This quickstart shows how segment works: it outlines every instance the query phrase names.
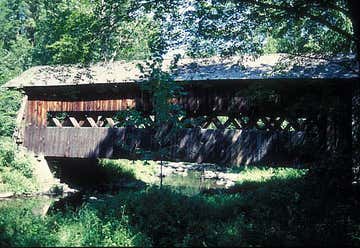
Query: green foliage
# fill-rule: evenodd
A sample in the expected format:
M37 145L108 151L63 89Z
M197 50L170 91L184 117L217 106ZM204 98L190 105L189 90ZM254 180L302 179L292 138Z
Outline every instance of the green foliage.
M307 170L303 169L298 169L282 167L275 168L269 167L244 167L246 168L232 169L238 172L238 175L236 179L237 184L240 185L247 182L265 183L265 182L277 180L278 181L287 180L291 180L301 178L306 174Z
M144 59L150 56L149 41L160 33L153 27L157 25L150 16L138 15L134 9L134 1L130 0L120 2L116 1L94 1L86 0L82 1L64 0L54 2L45 0L1 0L0 5L0 56L3 60L0 64L0 84L4 83L32 65L41 64L65 64L97 62L101 60L136 59Z
M147 238L129 225L128 218L124 213L122 206L111 206L99 205L94 206L90 204L86 204L77 211L69 211L66 213L59 213L43 217L33 215L34 208L41 208L41 201L39 205L37 198L32 200L24 200L16 202L9 202L12 204L0 206L0 245L5 247L10 246L106 246L149 246L150 244Z
M7 91L3 89L0 89L0 136L7 136L9 137L13 134L15 126L15 121L18 109L20 105L22 95L18 92L14 91Z
M89 63L102 60L135 59L146 59L149 55L149 48L146 42L153 36L157 34L152 27L155 25L151 18L131 16L133 1L129 0L120 2L116 1L60 1L56 3L47 2L45 6L45 10L39 19L35 36L39 42L35 43L35 48L34 59L37 63L46 64L50 63L55 64Z
M321 24L317 24L308 19L293 21L285 23L280 20L274 21L270 21L273 25L271 29L271 35L265 42L264 52L269 53L269 47L272 47L271 52L275 52L295 54L331 54L348 53L352 51L353 47L353 43L340 34L333 31L328 28L324 28ZM345 30L350 33L351 31L351 23L349 19L345 17L341 17L344 18L338 24ZM340 14L334 13L334 18L338 18Z
M93 52L98 52L93 50L92 43L95 34L93 34L91 29L95 24L95 17L91 8L86 1L79 2L77 1L60 1L60 3L46 5L48 6L45 12L39 20L38 29L35 36L40 42L36 44L35 51L35 58L39 58L41 63L61 63L65 64L82 62L81 63L89 62L92 56L96 56Z
M257 187L248 187L237 193L229 194L201 195L188 197L168 189L151 188L140 192L130 193L121 193L115 201L119 201L127 206L126 210L129 215L131 223L138 226L142 232L147 233L156 246L217 246L234 245L238 246L303 245L311 244L316 245L351 243L348 230L353 228L350 221L341 221L350 218L354 221L355 216L351 214L351 205L334 201L326 202L315 197L315 193L311 193L312 188L304 190L304 182L295 180L281 181L272 180L265 183L258 183Z
M148 246L298 246L313 245L317 246L340 245L359 245L359 227L358 203L353 200L324 195L317 186L317 182L303 176L303 171L293 169L248 168L239 171L246 179L236 186L225 191L216 191L203 194L187 195L170 187L159 188L154 186L135 191L123 190L114 196L97 195L98 200L88 200L76 209L67 208L62 212L50 211L44 218L32 215L35 203L33 199L28 205L23 203L12 206L0 206L0 244L4 246ZM138 174L145 166L138 161L134 165ZM129 169L133 164L121 161Z
M218 0L210 1L203 0L192 2L185 2L177 0L168 1L169 9L164 11L161 5L158 10L161 14L171 16L166 24L169 39L176 37L176 41L170 39L169 43L182 44L187 47L187 54L193 57L204 57L216 55L251 54L273 53L273 52L325 54L350 53L354 51L355 39L353 32L351 16L348 1L336 0L322 1L288 0L281 1L273 0L255 1L251 0L237 1L222 1ZM153 5L154 10L158 8Z
M106 176L109 181L114 181L120 178L133 179L135 178L135 174L133 170L130 165L126 164L123 164L119 161L107 159L103 159L105 160L100 160L100 164L106 173Z
M138 160L130 161L132 160L120 159L116 160L112 159L101 159L99 163L106 173L109 182L119 180L119 178L124 178L132 180L139 180L151 185L158 185L160 180L157 175L158 175L160 169L159 162L150 160L146 161ZM274 167L262 167L250 166L248 167L238 167L228 168L227 172L232 174L232 180L236 182L237 186L241 186L248 183L260 184L275 180L282 181L297 179L301 178L307 174L308 170L282 167L272 168ZM175 175L166 176L163 180L163 184L186 194L193 195L198 193L203 189L208 189L213 186L214 182L210 180L201 181L201 171L187 171L187 176Z
M169 65L170 72L163 71L163 54L167 46L161 36L156 36L148 41L152 50L152 59L144 64L136 64L142 74L141 78L144 79L140 84L140 89L146 94L150 95L152 104L152 109L149 114L154 118L152 120L137 110L131 109L119 112L115 117L119 122L119 126L130 126L140 128L150 128L156 132L152 141L157 149L149 151L141 150L137 152L143 156L143 159L147 159L150 153L156 157L160 157L164 160L172 143L171 142L177 134L180 128L184 126L179 117L184 117L184 113L181 107L176 101L177 97L185 94L182 89L182 86L175 82L171 73L175 68L180 57L176 55ZM118 144L124 149L129 150L135 148L125 143Z
M26 68L31 64L31 53L32 49L31 45L25 37L18 35L15 40L11 41L7 49L4 42L0 40L0 56L2 60L0 64L0 86L6 82L19 74Z
M123 178L139 180L149 184L154 183L158 180L156 176L158 166L157 162L153 161L144 161L138 160L132 161L125 159L120 159L116 160L112 159L102 159L98 162L104 169L110 180L119 180L119 178Z
M126 206L125 210L129 217L130 223L140 229L143 233L148 235L156 246L262 246L283 245L290 246L343 244L356 244L358 233L357 225L359 217L354 210L358 207L352 201L341 198L334 198L321 189L313 178L306 176L307 170L288 168L249 167L231 169L230 173L238 173L237 184L232 188L225 190L206 190L206 194L190 193L188 187L197 187L195 180L180 181L172 176L165 178L163 188L152 187L136 192L122 192L114 198L107 199L107 204L114 205ZM140 160L134 163L122 161L112 162L113 166L132 171L137 179L143 177L149 182L154 173L146 172L147 165L143 165ZM150 160L150 171L154 163Z
M43 200L34 198L35 199L7 201L0 202L0 245L6 247L13 245L14 246L40 246L41 242L44 244L51 242L51 237L49 234L49 230L54 227L46 224L45 226L40 216L34 216L33 212L35 208L40 208L43 204Z
M52 218L57 222L57 228L53 235L53 239L57 241L52 245L61 246L126 246L143 245L142 242L146 243L146 239L141 240L141 233L138 238L134 234L129 226L127 217L119 207L116 210L120 212L110 211L104 214L98 211L97 209L87 205L80 209L79 211L65 215L56 215Z
M266 39L266 41L263 47L263 50L264 54L271 54L279 52L281 48L279 46L279 41L270 36L269 35Z
M0 137L0 192L28 193L36 192L37 188L36 178L34 177L33 172L34 161L23 151L18 150L10 139L4 137Z
M120 127L133 126L131 127L142 128L149 127L152 125L152 121L148 118L144 117L142 113L136 110L130 109L122 111L121 111L117 113L114 117L114 120L118 122L117 126Z

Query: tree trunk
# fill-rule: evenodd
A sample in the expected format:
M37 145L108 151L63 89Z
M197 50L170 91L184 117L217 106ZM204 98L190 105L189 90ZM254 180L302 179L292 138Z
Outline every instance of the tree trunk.
M354 181L360 181L360 144L359 146L360 138L360 84L358 79L353 86L353 92L354 92L352 100L352 124L353 122L352 129L353 141L352 145L353 151L353 165ZM356 59L359 66L360 64L360 21L360 16L358 12L360 5L360 0L348 0L348 5L350 12L350 17L352 22L354 35L356 39L355 48L356 46Z

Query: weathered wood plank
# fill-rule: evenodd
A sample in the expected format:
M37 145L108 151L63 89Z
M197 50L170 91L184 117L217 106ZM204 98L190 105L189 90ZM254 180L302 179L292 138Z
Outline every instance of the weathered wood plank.
M56 118L52 118L52 120L56 126L57 127L62 127L62 125L60 121Z
M92 127L98 127L96 123L93 118L89 117L86 118L91 126Z
M113 128L115 125L115 123L112 118L106 118L106 120L110 127Z
M168 160L179 160L193 162L206 162L232 164L277 163L290 163L308 160L311 160L311 156L304 157L300 148L307 143L302 132L272 132L247 130L208 130L196 128L198 129L185 129L181 131L176 139L174 139L171 151L168 155ZM26 136L25 141L25 145L28 149L38 153L43 153L45 156L56 157L89 158L122 158L131 156L135 156L134 149L152 150L155 148L150 144L153 137L150 130L145 129L125 128L58 128L54 127L48 128L39 128L27 127L25 132ZM131 149L125 149L125 147L131 147Z
M37 100L31 99L26 108L26 113L25 117L27 126L47 126L47 112L66 112L73 111L77 112L86 111L119 111L124 110L135 107L135 99L112 99L98 100L76 101L45 101L41 99Z
M80 128L80 125L77 120L73 117L69 117L70 122L71 122L74 127Z

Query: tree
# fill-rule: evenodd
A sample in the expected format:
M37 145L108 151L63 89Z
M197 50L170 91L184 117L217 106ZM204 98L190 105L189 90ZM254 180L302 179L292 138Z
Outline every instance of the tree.
M351 6L344 1L334 0L325 1L321 0L314 1L294 0L279 1L275 0L260 1L256 0L232 1L198 1L185 11L185 14L191 23L185 21L185 25L191 25L194 30L193 34L197 36L197 40L220 40L227 45L219 46L218 42L216 46L221 48L226 53L230 52L234 53L238 52L242 53L250 51L261 52L261 48L269 36L279 40L282 43L280 52L315 53L348 53L354 50L355 44L357 40L355 32L352 32L352 25L355 28L356 17L351 16ZM246 43L250 43L258 46L250 50ZM200 42L196 42L195 45L199 46ZM240 39L242 44L237 41Z
M45 1L45 5L44 12L37 24L37 29L34 36L36 40L34 58L36 63L45 64L51 64L88 63L107 60L130 59L143 59L149 57L149 49L147 45L147 40L157 34L150 28L156 25L150 17L137 15L133 7L134 1L130 0L120 1L93 1L86 0L82 1Z

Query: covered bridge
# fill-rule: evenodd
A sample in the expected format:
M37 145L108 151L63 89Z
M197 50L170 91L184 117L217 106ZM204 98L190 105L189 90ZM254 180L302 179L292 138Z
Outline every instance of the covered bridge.
M172 142L172 147L168 155L168 159L195 162L210 162L232 164L264 163L269 164L309 162L316 160L316 154L327 152L351 152L351 99L353 82L358 79L358 70L351 56L343 56L327 59L296 57L283 54L275 54L258 57L242 56L227 58L181 59L174 74L174 80L183 85L187 94L176 99L186 113L182 120L189 120L187 125ZM18 121L17 142L36 153L40 153L47 157L62 158L90 158L103 157L110 158L135 157L137 149L152 149L152 132L142 126L128 127L123 126L114 117L118 112L134 108L140 111L144 115L152 119L152 107L148 92L141 90L140 84L144 80L137 66L141 61L124 62L119 61L110 63L101 63L85 67L80 65L40 66L31 68L6 84L6 88L22 90L26 95ZM123 150L124 144L132 149ZM165 60L164 71L168 67Z

